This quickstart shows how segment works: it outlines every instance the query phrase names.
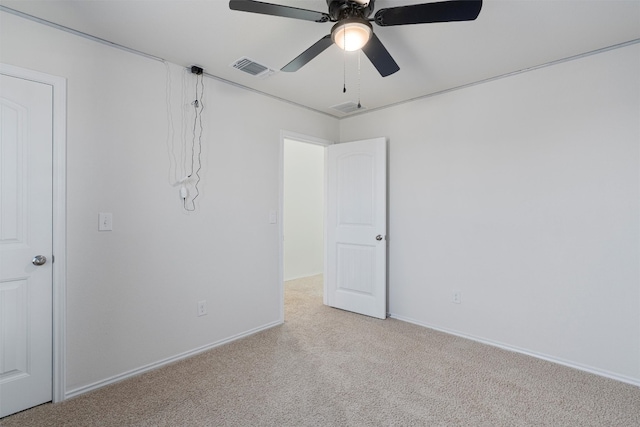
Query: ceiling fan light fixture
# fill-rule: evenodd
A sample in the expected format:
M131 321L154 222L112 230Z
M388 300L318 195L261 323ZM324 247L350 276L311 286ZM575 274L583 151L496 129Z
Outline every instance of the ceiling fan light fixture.
M337 44L342 49L349 51L355 51L360 49L365 46L371 37L372 33L372 25L367 21L360 18L349 18L339 21L332 29L331 34L333 42Z

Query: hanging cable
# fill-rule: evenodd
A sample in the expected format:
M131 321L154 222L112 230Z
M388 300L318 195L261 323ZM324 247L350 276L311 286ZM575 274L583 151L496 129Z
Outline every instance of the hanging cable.
M182 93L181 116L181 169L178 176L186 176L187 166L187 138L189 126L188 127L187 107L189 100L187 86L189 70L185 68L182 74Z
M166 143L169 156L169 166L168 177L169 183L173 185L177 178L177 159L175 153L175 128L173 122L173 118L171 102L172 94L172 86L171 71L168 62L163 61L166 71L166 91L165 95L166 97L167 119L167 138Z
M195 194L191 201L191 208L187 207L186 197L183 197L183 201L184 209L191 212L196 210L195 201L200 194L198 186L201 180L200 173L202 166L201 158L202 150L202 138L203 132L202 113L204 109L203 97L204 91L204 77L202 72L196 75L195 96L195 100L191 103L194 107L194 122L192 132L191 159L191 167L189 177L195 175L196 179L194 185ZM196 148L196 140L197 142L197 151Z

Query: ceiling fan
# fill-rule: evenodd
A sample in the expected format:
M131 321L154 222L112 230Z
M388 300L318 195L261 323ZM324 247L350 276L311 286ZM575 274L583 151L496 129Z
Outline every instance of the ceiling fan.
M475 20L479 14L482 7L482 0L452 0L379 9L372 18L368 18L373 13L375 0L327 0L328 13L250 0L230 0L229 7L234 10L305 20L320 23L335 22L330 34L326 35L280 70L293 73L309 62L335 42L342 49L349 51L362 50L383 78L398 71L399 67L377 36L373 32L372 21L381 26L390 26L414 24Z

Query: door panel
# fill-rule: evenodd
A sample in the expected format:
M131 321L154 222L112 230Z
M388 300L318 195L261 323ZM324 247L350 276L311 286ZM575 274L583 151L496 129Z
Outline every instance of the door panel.
M326 258L325 287L327 291L327 305L379 318L386 318L386 140L382 138L332 145L327 148Z
M0 371L0 417L52 400L52 165L53 91L50 85L0 74ZM44 255L47 259L46 264L37 266L31 262L36 255Z
M375 217L375 191L373 179L374 167L374 157L366 152L357 152L338 156L336 166L338 203L337 207L338 213L337 226L373 226Z
M27 290L28 282L24 280L12 280L14 281L0 283L0 339L3 350L2 359L2 365L0 369L0 381L13 381L18 377L28 375L28 307Z

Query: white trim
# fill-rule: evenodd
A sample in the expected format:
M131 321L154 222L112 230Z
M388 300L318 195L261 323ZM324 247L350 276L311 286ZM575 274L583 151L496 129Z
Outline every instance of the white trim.
M114 42L86 33L53 22L10 8L6 6L0 5L0 11L4 12L59 30L90 40L109 46L119 49L157 61L164 62L165 60L161 58Z
M119 374L97 382L70 390L65 394L65 399L76 397L80 395L103 387L144 373L161 367L193 356L215 348L260 332L282 324L280 321L276 321L250 330L216 342L202 346L156 362Z
M202 73L206 76L227 84L275 99L286 103L340 120L401 105L478 85L547 67L574 60L639 43L640 37L628 41L571 56L523 69L510 72L481 80L404 100L375 108L368 109L343 116L339 116L268 93L217 76L206 72ZM157 61L166 62L162 58L104 39L49 21L27 14L0 4L0 12L5 12L26 19L100 43Z
M55 76L6 64L0 63L0 73L6 75L47 84L53 87L53 166L53 216L52 220L53 230L53 253L55 260L52 267L53 295L52 307L53 311L52 327L53 337L52 397L54 402L64 400L66 385L66 78Z
M4 12L62 31L118 49L153 60L161 62L167 62L162 58L98 37L41 18L10 8L6 6L0 5L0 12ZM205 71L203 75L223 83L265 96L291 105L334 118L338 117L325 111L319 110L263 91L228 80Z
M318 271L318 272L310 274L305 274L305 275L288 278L287 278L283 281L289 281L307 278L313 277L319 275L321 275L325 272L321 271Z
M640 38L636 38L628 41L598 49L581 53L549 62L518 70L502 74L465 84L449 88L423 95L374 108L363 109L363 111L351 113L347 116L338 118L339 120L353 117L402 105L452 92L503 79L525 73L571 61L577 60L594 55L640 43Z
M294 132L285 130L281 130L280 134L279 153L279 169L278 174L279 200L278 204L279 208L278 235L278 276L280 293L279 297L280 305L280 321L284 323L284 223L283 219L284 205L284 140L286 139L323 146L324 147L335 144L335 142ZM326 292L324 292L324 302L326 305ZM326 203L326 193L325 195L325 205Z
M577 363L545 354L532 351L500 342L477 337L446 328L439 327L410 318L390 313L389 317L402 321L467 339L484 344L510 351L522 354L586 372L618 381L640 387L640 380L638 379L618 374L608 371Z
M282 143L285 139L295 140L296 141L318 145L326 147L327 146L335 144L335 142L331 141L298 133L284 130L281 130L281 139Z
M323 254L324 258L323 267L323 304L328 306L328 291L329 293L327 277L328 278L327 258L328 248L328 229L326 225L326 221L328 217L328 176L328 150L324 149L324 161L323 181L323 232Z

